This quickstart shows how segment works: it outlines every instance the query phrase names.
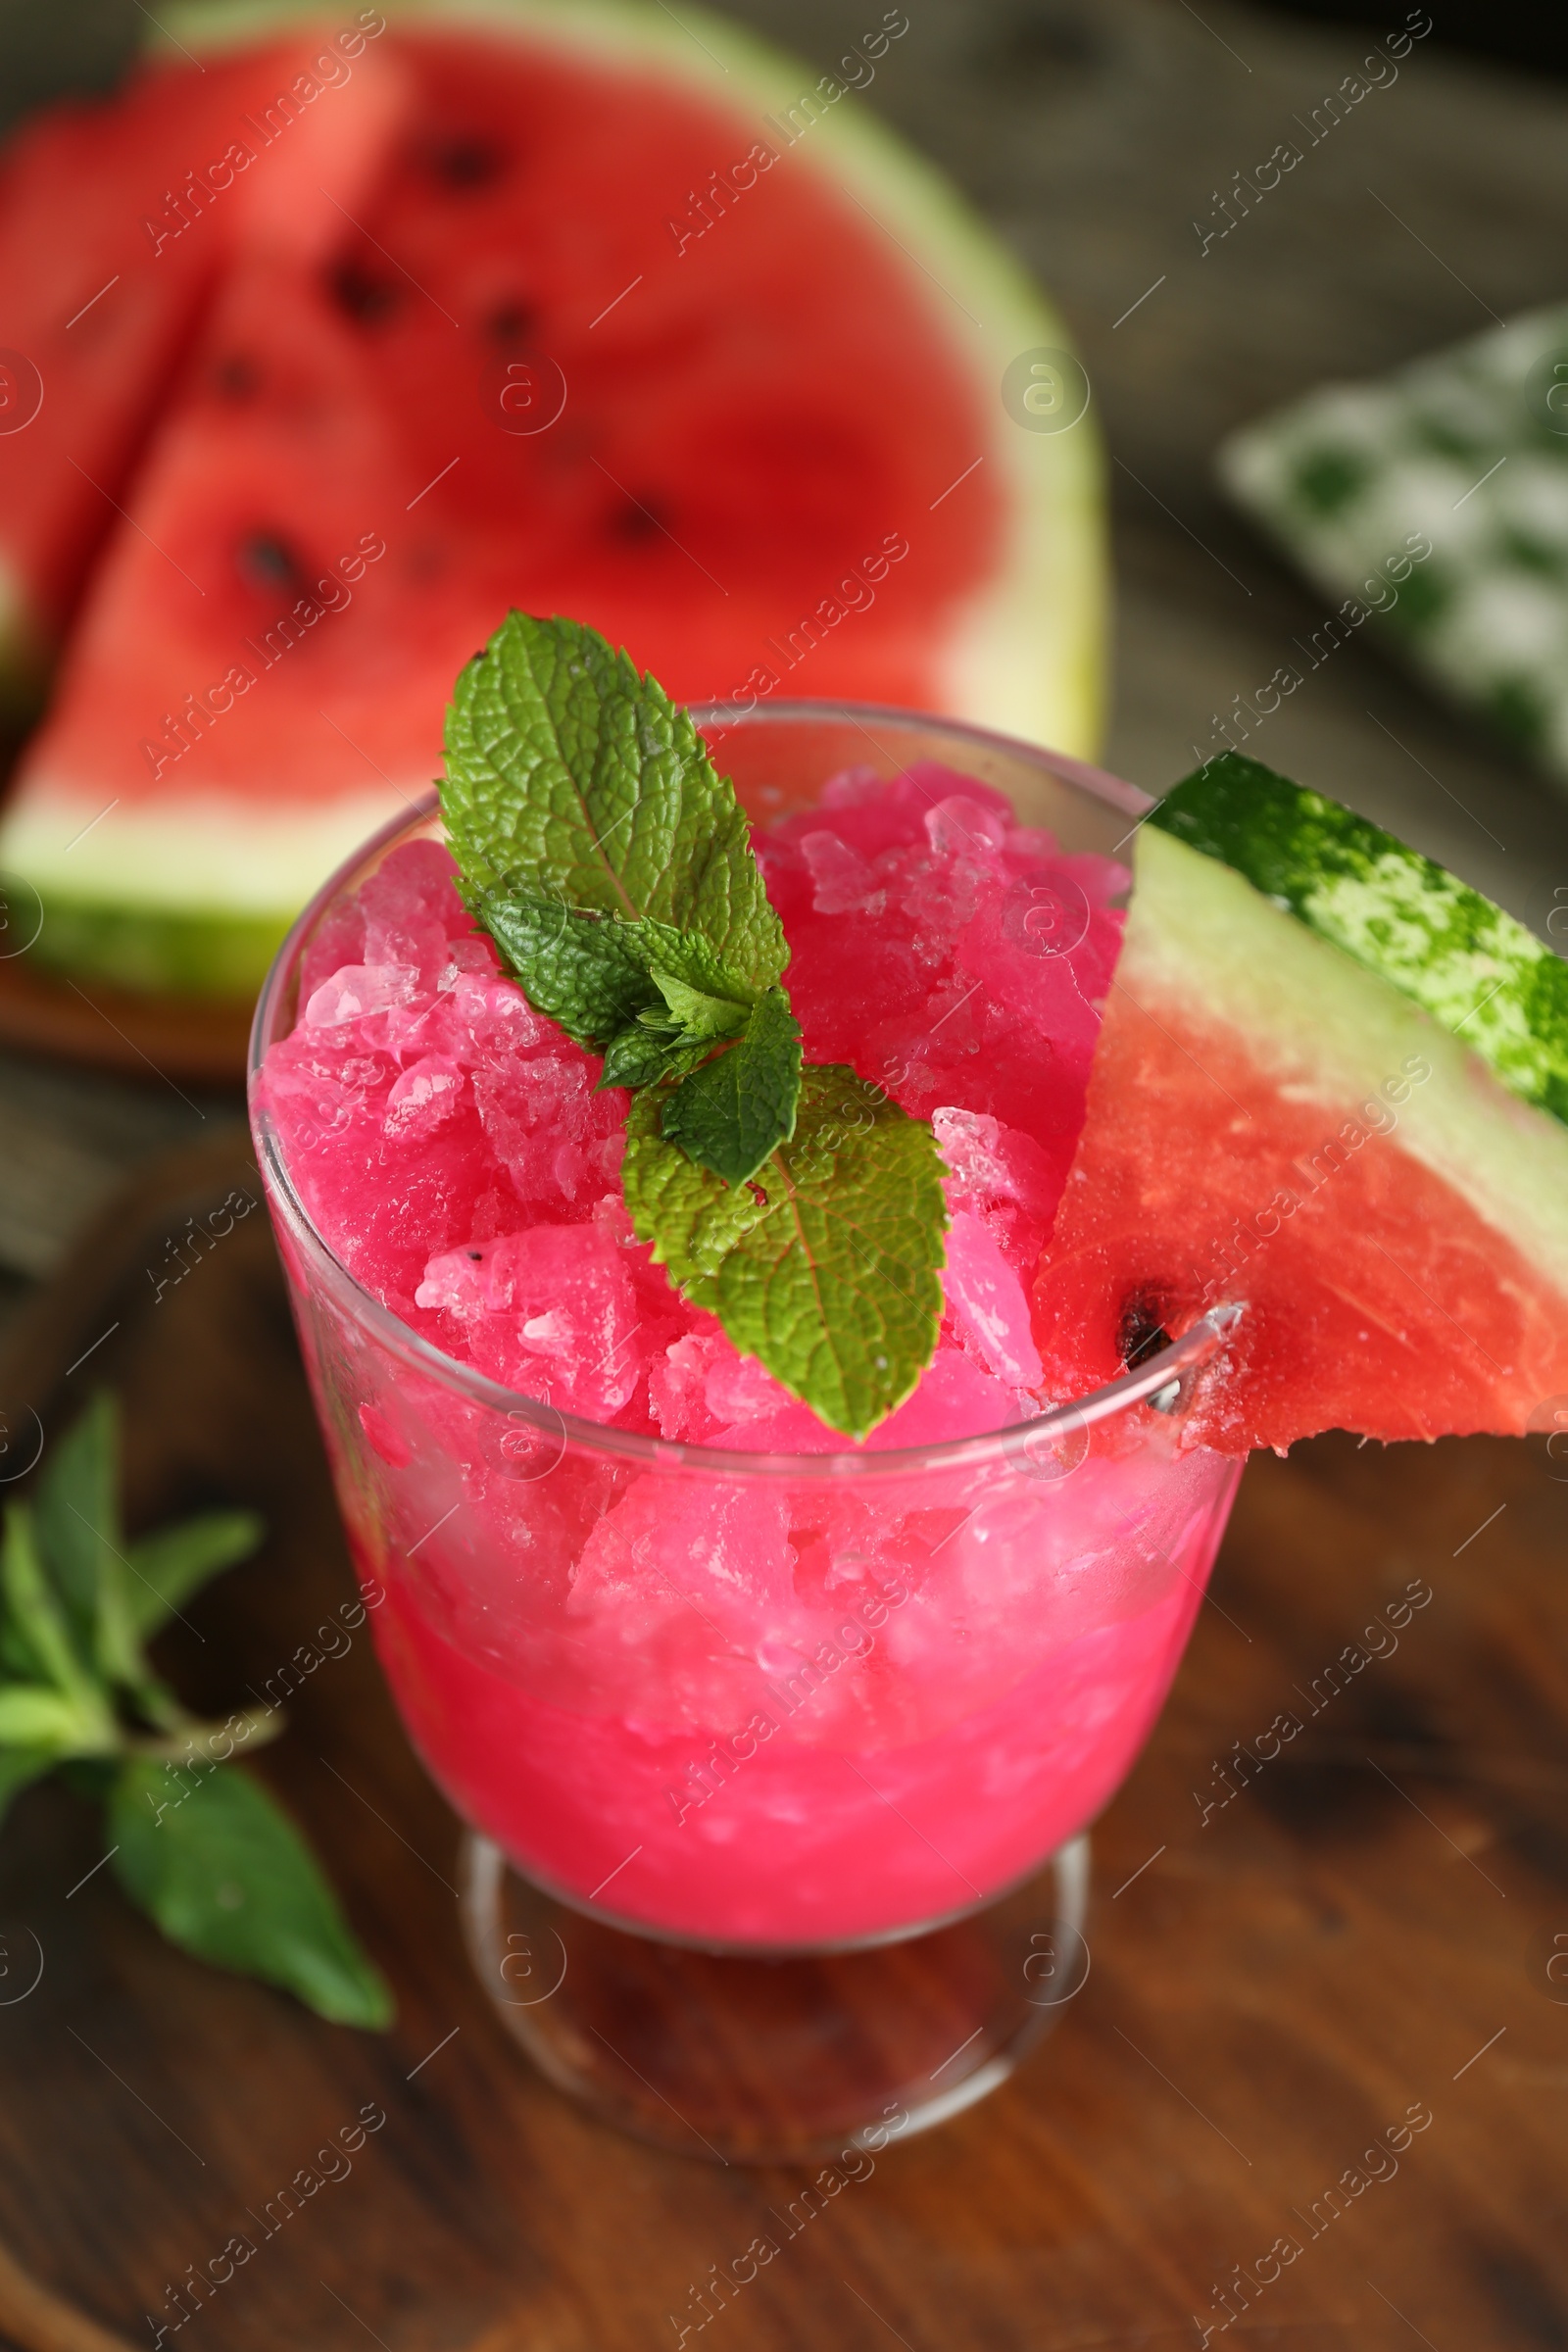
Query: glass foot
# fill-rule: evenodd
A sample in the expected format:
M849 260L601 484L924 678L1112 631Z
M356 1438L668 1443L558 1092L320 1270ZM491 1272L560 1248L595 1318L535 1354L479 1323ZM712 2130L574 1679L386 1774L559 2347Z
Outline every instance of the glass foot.
M1033 1879L966 1918L874 1948L771 1957L707 1952L625 1932L570 1908L519 1877L494 1842L469 1833L464 1854L464 1924L470 1956L503 2021L549 2082L623 2131L685 2154L729 2163L788 2162L885 2144L954 2116L1000 2085L1087 1981L1090 1957L1083 1931L1089 1881L1089 1838L1075 1838Z

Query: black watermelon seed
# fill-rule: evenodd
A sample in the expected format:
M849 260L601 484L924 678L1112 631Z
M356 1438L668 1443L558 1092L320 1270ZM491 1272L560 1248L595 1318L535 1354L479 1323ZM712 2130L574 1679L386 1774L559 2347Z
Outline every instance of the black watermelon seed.
M235 401L252 398L261 387L261 371L254 360L242 353L233 353L220 360L214 369L214 384L220 396Z
M304 586L305 576L295 552L287 540L273 533L259 531L247 535L240 543L237 560L242 576L255 588L270 591L285 590L298 592Z
M664 532L667 527L662 511L653 501L629 502L616 510L610 516L609 531L613 538L631 544L642 544Z
M483 186L500 177L506 159L499 145L478 135L459 134L438 142L430 151L430 166L435 176L447 187L463 190Z
M1123 1305L1118 1332L1118 1347L1122 1362L1129 1371L1137 1369L1157 1351L1172 1344L1163 1322L1163 1310L1159 1302L1146 1294L1138 1293L1129 1297Z
M499 305L486 319L486 332L497 344L510 345L524 341L532 333L537 315L532 306L520 301L511 301Z
M393 278L371 270L358 260L342 260L332 265L328 272L328 283L333 297L345 313L358 323L365 326L374 326L384 322L397 308L402 298L402 289Z

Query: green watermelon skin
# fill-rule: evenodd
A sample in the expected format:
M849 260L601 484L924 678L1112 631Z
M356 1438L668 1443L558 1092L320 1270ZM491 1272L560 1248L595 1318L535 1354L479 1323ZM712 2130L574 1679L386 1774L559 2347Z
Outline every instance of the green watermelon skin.
M1412 999L1475 1051L1512 1093L1568 1122L1568 964L1517 920L1442 866L1336 802L1303 788L1242 754L1217 755L1164 797L1146 823L1244 875L1263 896Z
M1481 1430L1522 1433L1568 1388L1568 1132L1555 1116L1509 1091L1458 1034L1293 911L1296 883L1269 893L1181 834L1200 829L1188 803L1140 830L1127 928L1099 1041L1082 1137L1036 1287L1037 1334L1053 1394L1079 1396L1119 1371L1129 1335L1158 1325L1175 1336L1222 1300L1244 1308L1227 1363L1206 1378L1189 1426L1191 1440L1237 1453L1339 1427L1393 1441ZM1248 855L1267 878L1267 861L1255 837Z
M121 909L96 899L75 903L53 892L43 905L44 921L27 958L35 967L63 978L74 973L101 979L129 993L161 997L245 999L255 994L289 926L283 915L242 916Z
M334 212L342 240L327 258L277 239L234 241L105 548L45 724L26 752L0 832L0 865L36 890L46 908L37 959L137 989L248 992L296 909L349 850L429 784L453 676L509 606L570 612L601 627L685 701L836 695L949 710L1084 752L1098 734L1103 601L1100 458L1092 416L1059 435L1020 430L997 396L1003 369L1021 350L1067 343L1059 323L963 208L846 93L704 238L675 253L657 154L679 210L703 160L729 163L813 77L683 9L711 58L661 10L523 1L425 8L404 0L344 89L320 100L311 122L327 127L372 63L415 92L390 139L385 185L362 152L365 192L348 207L408 267L416 292ZM575 205L557 240L502 235L481 191L421 208L408 175L444 119L443 46L480 30L504 58L540 50L560 72L620 76L621 113L567 170ZM526 264L552 338L560 331L571 396L560 430L536 443L500 434L480 412L486 368L507 353L487 340ZM266 6L160 15L172 35L215 69L258 38L309 41L328 27L322 13ZM386 558L281 661L266 653L280 617L311 604L366 534L380 534ZM244 585L235 553L260 540L288 554L288 594ZM225 414L214 386L260 351L262 402ZM918 466L899 438L911 372L921 383L928 453ZM394 278L403 305L352 315L332 293L345 272L377 300ZM207 699L238 662L252 686L210 724ZM607 187L637 167L597 226L581 189ZM721 416L692 396L705 380L724 393ZM836 288L810 257L837 252ZM771 395L803 378L795 412Z

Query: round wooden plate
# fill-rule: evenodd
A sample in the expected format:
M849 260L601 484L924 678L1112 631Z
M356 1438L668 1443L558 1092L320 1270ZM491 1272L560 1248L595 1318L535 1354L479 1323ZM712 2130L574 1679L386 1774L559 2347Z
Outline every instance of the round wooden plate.
M214 1084L243 1084L252 1000L138 995L110 989L95 981L74 981L43 975L22 956L0 960L0 1045L135 1077Z

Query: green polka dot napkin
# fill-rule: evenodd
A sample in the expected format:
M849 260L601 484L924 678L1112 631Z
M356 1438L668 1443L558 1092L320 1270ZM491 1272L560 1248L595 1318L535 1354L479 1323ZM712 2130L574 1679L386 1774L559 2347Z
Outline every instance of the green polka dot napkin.
M1343 617L1355 623L1378 611L1412 662L1445 693L1481 710L1539 764L1568 786L1568 305L1538 311L1368 384L1328 386L1231 437L1220 449L1217 468L1227 490L1327 593L1347 600Z

